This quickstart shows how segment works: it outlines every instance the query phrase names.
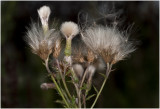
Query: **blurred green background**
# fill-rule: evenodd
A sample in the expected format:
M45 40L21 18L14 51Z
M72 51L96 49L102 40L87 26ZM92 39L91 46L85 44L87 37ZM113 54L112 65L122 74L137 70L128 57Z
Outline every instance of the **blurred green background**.
M99 99L95 107L111 108L118 108L116 107L125 108L134 108L138 107L149 108L159 107L159 1L143 1L131 2L127 1L123 2L111 2L107 1L99 2L96 1L92 2L84 2L56 1L49 2L39 1L20 1L2 1L1 4L1 72L1 107L28 108L30 107L35 108L43 108L60 107L62 106L53 102L59 97L56 91L52 90L42 90L39 85L44 82L50 82L47 76L47 72L40 58L32 53L24 40L24 36L26 31L26 27L30 25L31 19L35 21L39 20L38 17L37 11L41 6L46 5L50 6L52 13L50 18L58 18L61 22L70 20L76 22L77 22L77 16L79 11L82 10L88 11L91 14L95 12L95 8L102 4L114 4L116 8L123 9L128 22L134 22L136 27L138 27L136 34L131 37L137 39L140 43L137 50L133 53L129 59L120 62L114 66L115 70L111 74Z

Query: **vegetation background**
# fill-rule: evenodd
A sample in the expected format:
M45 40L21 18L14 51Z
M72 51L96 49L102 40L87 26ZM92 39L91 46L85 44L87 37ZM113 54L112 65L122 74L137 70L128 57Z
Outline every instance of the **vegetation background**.
M136 2L132 1L118 2L120 1L113 2L105 1L101 2L95 1L80 1L76 2L72 1L52 1L48 2L40 1L2 1L1 4L1 107L16 108L30 108L28 107L37 108L47 108L60 107L62 106L53 102L58 98L58 94L53 90L42 90L40 87L41 83L46 82L50 82L47 76L47 72L40 58L32 53L27 45L24 40L24 36L26 31L26 27L28 27L32 20L37 22L38 16L37 11L41 6L46 5L50 6L52 12L50 18L56 18L60 20L60 22L71 20L72 21L77 22L77 15L80 10L84 10L90 12L90 14L94 14L96 8L102 4L107 4L108 6L114 4L116 8L124 10L124 14L127 19L127 22L134 22L136 27L140 27L138 28L135 35L131 37L140 41L140 43L137 50L133 53L129 59L120 62L114 66L115 70L111 73L103 91L95 107L114 108L120 107L121 108L134 108L138 107L149 108L159 107L159 39L159 1L138 1Z

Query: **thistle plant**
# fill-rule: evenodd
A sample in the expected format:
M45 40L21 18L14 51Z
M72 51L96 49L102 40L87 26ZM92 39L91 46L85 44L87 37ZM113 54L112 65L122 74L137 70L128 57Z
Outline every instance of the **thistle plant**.
M89 26L85 28L80 28L80 26L73 22L69 21L62 23L60 30L50 27L48 23L51 12L50 8L47 6L43 6L37 11L41 21L41 25L36 23L32 23L30 28L28 30L26 36L27 42L31 49L33 53L38 55L42 60L47 70L49 76L54 83L43 83L41 86L42 89L53 89L57 91L61 98L62 99L55 102L61 103L65 108L87 108L86 101L94 98L94 101L90 108L94 107L104 87L109 75L112 70L112 66L121 60L125 59L129 54L136 50L133 42L128 40L128 34L123 31L121 31L115 26L112 27L99 25ZM103 83L99 85L101 89L97 89L93 84L94 78L97 74L104 77ZM73 39L79 35L81 37L77 43L75 44ZM93 87L95 91L95 94L91 94L90 91ZM106 73L98 72L104 70Z

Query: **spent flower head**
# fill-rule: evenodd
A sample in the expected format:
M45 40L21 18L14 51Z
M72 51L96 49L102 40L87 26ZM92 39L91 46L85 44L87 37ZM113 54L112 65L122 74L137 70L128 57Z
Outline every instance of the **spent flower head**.
M46 60L49 54L52 52L52 48L54 44L52 43L54 43L56 39L55 35L57 35L54 33L57 33L53 30L52 29L46 32L46 34L44 34L43 29L38 25L34 23L31 25L31 29L28 29L26 36L26 39L28 43L31 48L33 53L38 55L44 60Z
M53 56L54 58L58 58L58 57L60 54L61 48L62 50L61 45L62 40L59 36L58 39L55 41L53 49Z
M126 34L124 34L121 32L116 28L100 26L96 26L94 27L90 27L83 32L81 33L82 37L83 40L88 47L96 53L103 57L104 61L107 63L111 63L113 64L119 61L120 60L124 59L130 53L134 51L135 49L135 48L132 42L128 41L126 41L126 39L128 36L126 38Z

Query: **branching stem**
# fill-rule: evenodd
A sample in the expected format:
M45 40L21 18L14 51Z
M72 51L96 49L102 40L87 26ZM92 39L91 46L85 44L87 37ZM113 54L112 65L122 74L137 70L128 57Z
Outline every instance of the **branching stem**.
M60 67L59 62L56 58L56 60L58 67L58 68L60 72L59 72L62 79L63 84L65 89L67 93L70 98L71 99L72 99L71 95L66 84L64 77L62 74L61 68Z
M54 77L53 77L52 73L49 68L48 63L48 57L45 61L45 66L47 70L51 75L51 79L52 79L58 91L65 103L68 108L69 108L69 105L66 100L64 96L57 83Z

